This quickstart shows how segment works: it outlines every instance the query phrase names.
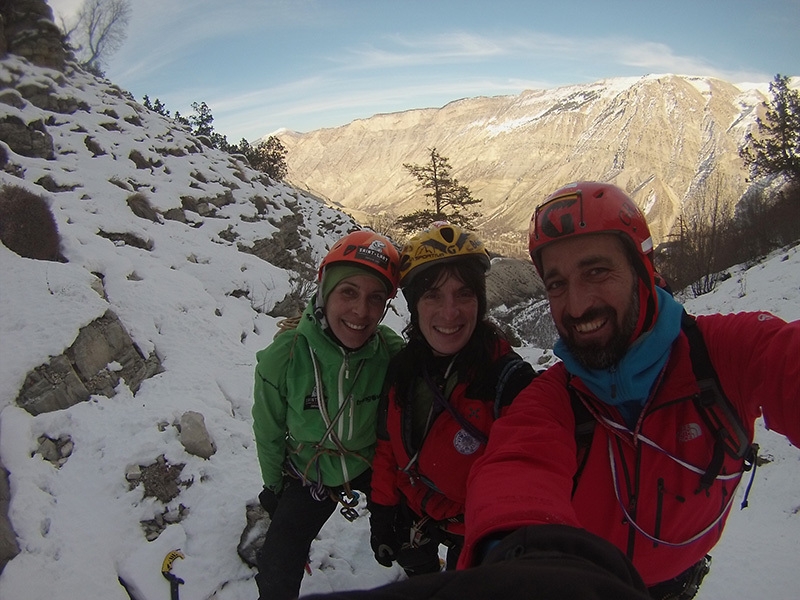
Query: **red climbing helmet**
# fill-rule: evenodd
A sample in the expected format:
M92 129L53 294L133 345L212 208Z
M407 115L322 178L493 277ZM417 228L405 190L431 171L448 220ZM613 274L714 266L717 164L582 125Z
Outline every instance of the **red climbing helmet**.
M399 253L392 243L385 237L368 230L360 230L348 234L336 242L320 263L317 281L321 282L325 269L333 264L344 263L360 266L375 272L386 283L390 299L396 295L399 279Z
M652 238L645 217L630 197L620 188L611 184L595 182L581 181L563 187L548 196L542 205L537 208L532 218L529 230L529 252L534 263L541 274L539 252L545 245L568 236L604 232L618 232L627 236L633 243L637 252L650 263L653 247Z

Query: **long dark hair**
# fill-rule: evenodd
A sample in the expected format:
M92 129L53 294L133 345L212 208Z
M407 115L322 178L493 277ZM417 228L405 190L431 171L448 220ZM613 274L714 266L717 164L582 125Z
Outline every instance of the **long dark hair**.
M486 281L484 267L477 261L470 258L429 266L402 289L410 311L410 323L402 330L407 340L407 346L395 356L391 363L387 377L387 384L395 386L397 403L406 403L412 382L433 364L443 362L434 358L433 351L420 330L417 303L424 293L440 284L449 276L454 276L474 292L478 300L478 311L476 328L466 345L458 354L455 365L460 380L471 379L481 380L487 377L493 362L495 345L503 336L499 328L487 319Z

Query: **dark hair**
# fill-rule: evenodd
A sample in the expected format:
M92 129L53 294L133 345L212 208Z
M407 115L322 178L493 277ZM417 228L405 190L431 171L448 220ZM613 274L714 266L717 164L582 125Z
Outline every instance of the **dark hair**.
M417 304L422 295L428 290L437 286L448 276L454 276L475 292L478 302L478 311L476 328L466 345L459 353L455 364L460 381L468 377L479 380L487 377L493 362L494 348L503 335L499 328L486 318L487 308L485 269L477 260L466 259L428 267L416 277L402 290L407 302L411 316L410 321L403 331L408 341L406 347L397 354L392 361L387 376L387 385L396 387L396 398L398 403L404 404L408 396L409 389L415 377L421 375L426 366L435 362L433 352L420 330Z

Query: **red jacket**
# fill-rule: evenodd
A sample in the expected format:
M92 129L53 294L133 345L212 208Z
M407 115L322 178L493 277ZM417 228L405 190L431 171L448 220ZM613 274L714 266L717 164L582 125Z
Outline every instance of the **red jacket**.
M410 438L410 411L402 408L396 401L396 387L391 387L385 407L385 433L379 436L375 455L372 465L373 471L371 499L375 503L388 506L397 506L403 497L411 510L421 516L428 516L437 521L453 520L445 524L448 531L464 535L463 518L467 476L475 460L483 454L486 445L469 434L449 411L445 410L437 415L419 448L412 448ZM479 431L487 436L494 421L494 398L472 398L467 395L468 382L458 381L447 399L452 408ZM497 358L512 352L510 346L504 340L498 345ZM525 382L529 381L533 370L528 366L529 375ZM417 459L409 465L418 449Z
M471 473L466 512L466 541L459 568L476 563L475 546L483 537L533 524L558 523L581 527L606 539L628 554L648 586L673 578L701 559L719 540L739 477L718 478L707 492L698 492L700 475L677 461L703 469L709 464L713 446L712 437L690 398L698 392L685 333L675 341L658 388L645 406L634 431L629 430L616 409L599 401L576 377L571 382L599 420L573 497L573 479L577 466L575 420L567 388L568 373L561 362L553 366L521 392L506 415L495 423L488 449ZM763 413L766 426L787 436L792 443L800 445L800 321L786 323L766 312L698 317L697 322L725 394L737 410L752 442L755 420ZM722 474L739 474L743 463L726 455Z

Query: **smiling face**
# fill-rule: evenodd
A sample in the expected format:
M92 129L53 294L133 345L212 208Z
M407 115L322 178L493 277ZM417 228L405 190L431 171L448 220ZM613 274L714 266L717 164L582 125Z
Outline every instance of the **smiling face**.
M384 284L375 277L368 275L355 275L342 279L330 293L325 303L325 316L331 331L342 345L350 349L357 349L364 345L375 332L384 312L387 299L387 292Z
M601 233L575 236L546 246L541 250L542 273L552 315L559 333L571 352L580 363L589 368L604 369L616 364L626 352L638 319L639 307L637 278L622 241L616 234Z
M419 330L437 356L449 356L457 353L465 347L476 328L479 309L479 303L477 293L457 276L455 270L445 269L431 287L424 291L417 302L418 322Z

